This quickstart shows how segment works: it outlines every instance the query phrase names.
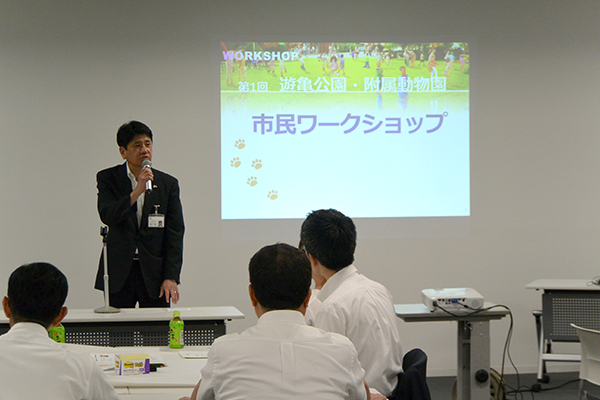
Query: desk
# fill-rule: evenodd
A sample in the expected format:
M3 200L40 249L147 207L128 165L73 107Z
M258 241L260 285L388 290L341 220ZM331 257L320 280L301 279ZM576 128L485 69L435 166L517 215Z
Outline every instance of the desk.
M577 354L560 354L552 353L552 341L561 342L579 342L576 330L569 325L572 323L589 329L600 329L600 286L591 284L589 279L540 279L525 285L526 289L543 290L542 301L541 329L538 329L538 339L539 357L537 378L540 383L549 381L544 375L546 361L568 361L573 362L581 360L581 356Z
M489 324L490 320L498 320L509 314L508 310L500 308L481 312L473 315L463 312L454 314L466 314L462 316L454 316L439 310L430 312L424 304L404 304L395 306L396 315L406 322L458 321L457 348L457 400L490 400L490 382L489 378L490 366L490 339ZM483 382L479 382L476 377L481 370L488 374L488 378ZM485 302L484 309L496 305Z
M109 381L121 396L147 396L144 398L178 398L182 396L189 396L195 386L201 378L201 370L206 363L207 359L185 359L180 356L179 352L190 352L202 350L208 350L208 346L186 346L182 349L171 349L167 347L134 347L112 348L71 344L65 344L69 350L84 354L131 354L144 353L160 356L167 366L147 374L121 376L112 371L105 371Z
M190 345L211 345L214 339L226 333L226 320L243 319L244 315L234 307L176 307L172 308L163 308L121 309L121 313L113 314L95 314L92 309L71 309L63 321L66 342L86 345L118 347L129 346L168 346L169 323L174 310L179 310L185 325L185 344ZM9 329L8 318L1 316L0 321L0 334L6 333Z

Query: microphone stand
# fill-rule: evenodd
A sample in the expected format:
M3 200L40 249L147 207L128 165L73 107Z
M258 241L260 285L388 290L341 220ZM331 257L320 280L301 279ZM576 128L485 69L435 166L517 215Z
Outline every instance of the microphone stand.
M103 254L104 276L104 294L105 306L93 310L96 313L119 313L120 309L113 307L109 306L109 280L107 258L107 242L108 226L102 226L100 232L100 233L103 238Z

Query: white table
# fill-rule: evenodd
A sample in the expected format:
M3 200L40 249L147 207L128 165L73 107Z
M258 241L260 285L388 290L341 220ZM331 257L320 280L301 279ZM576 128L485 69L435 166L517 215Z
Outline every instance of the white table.
M475 314L471 311L465 312L455 312L451 315L440 310L432 312L423 304L403 304L395 306L396 315L406 322L458 321L457 346L457 400L490 400L490 333L489 324L490 320L499 320L510 312L503 308L496 308ZM496 304L485 302L484 309L494 306Z
M185 339L187 344L196 345L211 345L215 338L226 334L226 321L237 319L243 319L244 315L234 307L225 306L221 307L190 307L121 309L121 313L111 314L100 314L94 313L93 309L70 309L64 321L66 342L89 345L117 347L130 346L168 346L169 321L173 318L173 311L179 310L185 325ZM0 319L0 334L5 333L9 328L8 320L3 315Z
M147 374L121 376L110 370L105 372L110 382L121 396L154 399L177 399L183 396L189 396L195 386L201 378L201 370L206 363L207 359L185 359L180 356L180 352L208 351L208 346L186 346L182 349L171 349L167 347L126 347L118 348L65 344L69 349L84 354L147 354L159 356L167 367L158 368L156 372L151 372Z
M539 355L537 380L542 383L547 383L549 379L545 373L545 362L550 361L556 361L577 362L581 360L580 354L558 354L552 352L552 342L578 342L579 338L575 329L570 326L571 322L586 328L600 329L600 286L591 283L590 279L539 279L526 285L525 289L543 290L542 299L542 313L535 312L537 328Z

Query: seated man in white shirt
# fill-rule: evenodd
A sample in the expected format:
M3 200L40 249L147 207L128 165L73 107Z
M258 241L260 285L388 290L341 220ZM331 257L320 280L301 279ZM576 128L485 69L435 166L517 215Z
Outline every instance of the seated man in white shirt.
M11 327L9 331L0 337L0 399L19 399L23 398L73 400L87 399L92 400L119 399L116 392L91 356L69 351L64 344L56 342L49 338L48 331L51 326L57 326L67 314L67 308L63 306L67 296L68 286L66 277L53 265L45 263L32 263L20 267L13 272L9 279L7 296L3 298L2 305Z
M252 257L249 267L250 282L249 291L251 302L259 319L257 324L241 333L230 334L217 338L209 350L207 364L202 370L202 378L192 394L192 399L277 399L296 400L317 399L321 400L356 399L369 399L370 395L364 379L364 372L360 365L355 348L346 337L309 326L304 322L304 313L310 297L311 269L309 261L301 251L286 244L279 243L262 248Z
M348 337L356 347L361 364L365 371L365 379L369 386L386 396L390 396L396 387L402 364L402 353L396 315L391 294L384 286L361 275L353 264L356 245L356 229L353 220L336 210L330 209L313 211L302 224L300 242L310 261L314 274L326 280L317 297L321 304L316 308L311 322L314 326L330 332L340 333Z

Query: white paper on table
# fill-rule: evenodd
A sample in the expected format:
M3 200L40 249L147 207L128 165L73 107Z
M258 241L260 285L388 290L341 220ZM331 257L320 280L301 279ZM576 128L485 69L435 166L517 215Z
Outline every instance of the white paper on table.
M91 355L94 359L99 367L103 370L107 370L114 369L115 367L115 355L113 354L99 354L91 353Z
M208 350L204 350L202 351L183 351L179 352L179 354L182 358L187 359L204 359L208 357Z

